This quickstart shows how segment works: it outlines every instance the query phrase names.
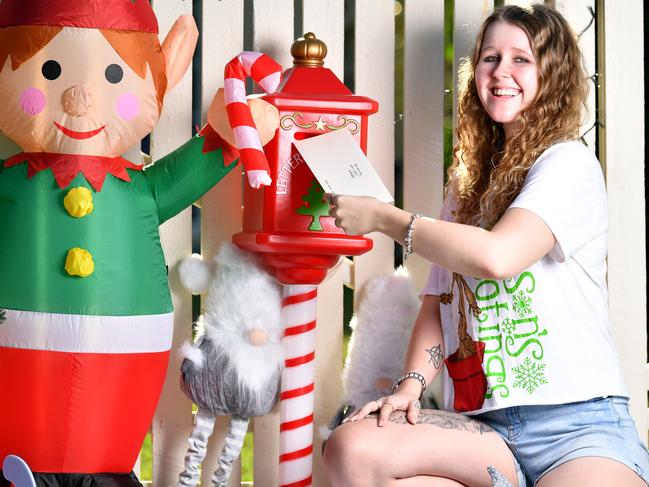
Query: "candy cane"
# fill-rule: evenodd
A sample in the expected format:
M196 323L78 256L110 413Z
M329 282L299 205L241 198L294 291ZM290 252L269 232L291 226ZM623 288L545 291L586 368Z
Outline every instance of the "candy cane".
M246 99L245 79L248 75L267 93L273 93L279 85L282 70L281 66L264 53L244 51L230 61L225 68L224 92L226 109L235 140L240 153L240 158L248 176L249 184L254 188L258 188L262 185L270 185L271 181L269 166L262 147L261 142Z

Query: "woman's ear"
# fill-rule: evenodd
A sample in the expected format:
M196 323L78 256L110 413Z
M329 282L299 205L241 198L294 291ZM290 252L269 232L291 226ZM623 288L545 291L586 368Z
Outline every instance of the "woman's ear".
M191 15L183 15L176 20L163 42L161 48L166 62L167 92L171 90L181 79L190 65L198 39L198 30L195 21Z

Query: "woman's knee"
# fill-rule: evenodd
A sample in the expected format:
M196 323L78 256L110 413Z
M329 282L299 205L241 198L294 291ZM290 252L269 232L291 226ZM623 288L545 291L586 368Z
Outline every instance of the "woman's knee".
M380 447L380 442L373 438L371 431L367 426L361 422L355 423L347 423L340 426L335 430L328 439L324 451L324 461L329 471L348 471L363 464L365 470L380 457L378 450Z

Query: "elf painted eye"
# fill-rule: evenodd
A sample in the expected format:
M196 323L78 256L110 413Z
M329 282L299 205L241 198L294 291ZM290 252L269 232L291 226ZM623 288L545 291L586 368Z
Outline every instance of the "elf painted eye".
M58 78L61 74L62 68L61 70L61 65L57 62L53 60L47 60L43 65L41 70L44 77L49 80L54 80Z
M119 65L115 64L111 64L106 68L105 72L105 76L106 80L113 84L119 83L123 78L123 69Z

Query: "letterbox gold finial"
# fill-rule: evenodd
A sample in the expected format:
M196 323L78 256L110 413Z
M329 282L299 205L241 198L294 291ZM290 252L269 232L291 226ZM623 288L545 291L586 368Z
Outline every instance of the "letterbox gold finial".
M294 59L293 63L295 66L308 67L319 67L324 65L324 59L327 54L327 48L324 42L316 38L315 33L309 32L302 37L297 39L291 46L291 53Z

